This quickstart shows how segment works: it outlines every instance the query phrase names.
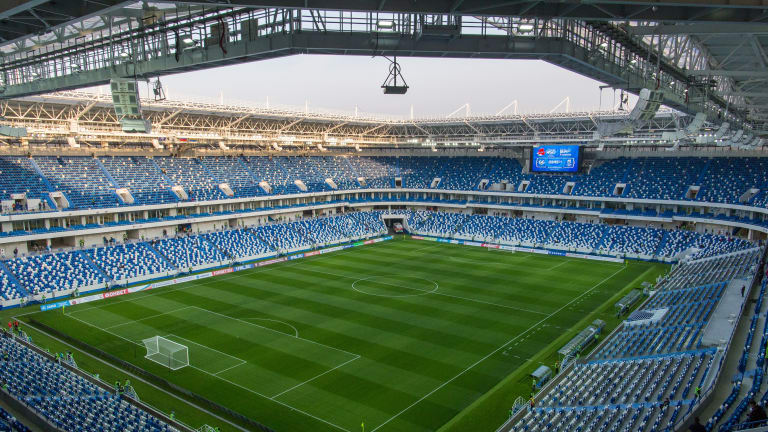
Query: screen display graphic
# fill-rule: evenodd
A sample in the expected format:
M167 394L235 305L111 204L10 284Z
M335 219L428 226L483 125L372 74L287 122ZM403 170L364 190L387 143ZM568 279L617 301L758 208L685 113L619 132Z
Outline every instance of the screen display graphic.
M541 146L533 147L531 157L531 172L564 172L568 173L579 172L580 147L577 145L545 145Z

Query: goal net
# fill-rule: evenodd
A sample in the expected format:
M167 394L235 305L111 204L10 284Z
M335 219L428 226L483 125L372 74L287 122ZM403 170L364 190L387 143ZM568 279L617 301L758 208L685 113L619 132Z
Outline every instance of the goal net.
M189 365L188 347L165 338L158 336L142 340L146 348L147 352L145 358L165 366L172 370L176 370L185 367Z
M498 252L515 253L515 252L514 248L506 246L490 245L492 246L486 246L487 250L494 252Z

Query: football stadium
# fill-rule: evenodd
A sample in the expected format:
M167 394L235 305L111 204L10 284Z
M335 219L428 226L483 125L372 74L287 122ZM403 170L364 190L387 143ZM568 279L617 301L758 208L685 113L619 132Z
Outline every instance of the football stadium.
M0 9L0 431L167 432L561 432L768 431L766 247L768 219L768 3L764 0L423 0L182 0L3 0ZM242 100L224 99L225 88Z

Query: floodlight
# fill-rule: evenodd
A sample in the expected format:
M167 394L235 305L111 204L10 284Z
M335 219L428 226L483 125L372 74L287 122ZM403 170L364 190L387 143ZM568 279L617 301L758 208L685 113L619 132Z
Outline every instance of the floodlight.
M532 32L534 29L534 25L529 23L523 23L518 26L518 31L524 33Z
M395 25L394 21L392 20L378 20L377 23L377 27L380 29L393 29Z
M183 42L188 45L191 45L195 43L194 38L193 40L191 36L186 36L182 39L182 43Z
M119 56L122 58L127 58L129 57L129 53L126 51L124 51L119 54Z

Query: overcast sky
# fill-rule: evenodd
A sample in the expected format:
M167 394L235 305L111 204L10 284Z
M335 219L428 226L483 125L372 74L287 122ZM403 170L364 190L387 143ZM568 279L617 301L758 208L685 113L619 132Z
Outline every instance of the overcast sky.
M519 113L548 112L570 96L570 111L610 109L618 99L612 90L603 90L601 106L599 83L542 61L457 59L400 58L403 75L410 87L406 95L383 95L380 87L387 75L389 62L382 57L351 56L296 55L287 57L168 76L161 79L170 99L185 97L199 97L231 104L246 101L276 105L304 106L307 102L311 110L323 108L353 111L357 107L361 112L409 116L412 105L415 117L446 116L468 102L472 114L495 114L516 99ZM557 111L565 112L565 103Z

